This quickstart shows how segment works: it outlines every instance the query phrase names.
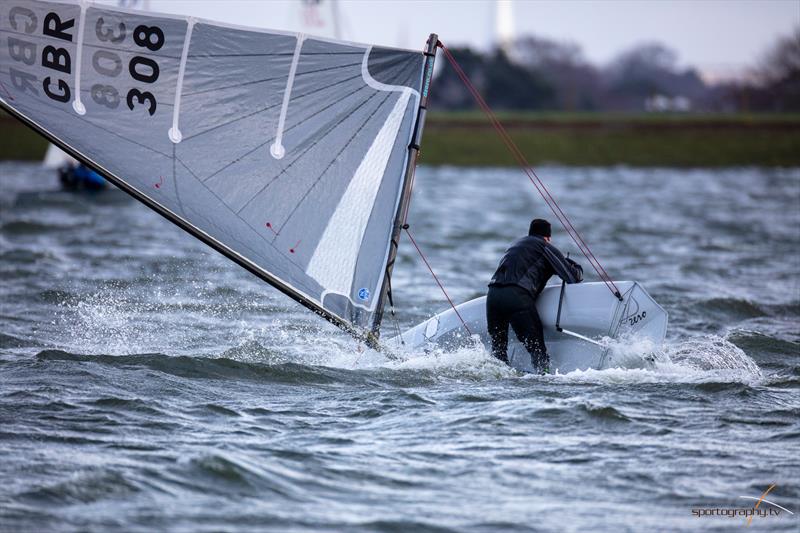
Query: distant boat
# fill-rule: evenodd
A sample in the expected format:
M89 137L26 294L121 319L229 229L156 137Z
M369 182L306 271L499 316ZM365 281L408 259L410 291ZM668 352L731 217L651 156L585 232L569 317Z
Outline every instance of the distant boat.
M18 40L0 53L3 86L0 95L2 107L141 202L301 304L371 346L380 348L379 334L399 239L409 202L428 101L438 38L432 33L423 52L352 43L300 34L235 26L182 16L157 14L85 3L56 3L22 0L0 5L0 30ZM553 367L562 371L601 365L605 348L597 336L617 337L627 331L663 340L667 316L637 283L620 284L619 299L595 282L566 289L563 299L548 288L539 303L547 320ZM407 345L422 348L445 342L462 342L470 337L452 320L451 309L406 334ZM486 336L480 299L461 306L472 333ZM553 330L558 305L562 332ZM523 357L512 357L524 369Z
M45 168L55 170L67 165L77 165L78 161L53 144L49 144L44 158L42 164Z

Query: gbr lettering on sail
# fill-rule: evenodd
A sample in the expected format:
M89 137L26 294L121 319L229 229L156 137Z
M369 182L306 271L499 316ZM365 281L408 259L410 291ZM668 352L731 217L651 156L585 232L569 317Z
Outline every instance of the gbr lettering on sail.
M105 45L94 50L90 58L91 67L102 81L92 85L89 90L91 98L94 102L110 109L117 109L124 100L128 110L135 111L142 108L152 117L158 109L157 97L147 87L159 80L160 68L157 59L147 54L161 49L165 43L165 35L160 27L141 24L131 29L123 20L109 20L100 15L92 28L98 41ZM64 103L74 100L80 103L80 95L75 96L73 69L78 68L75 59L63 43L74 43L77 17L66 18L54 11L47 12L43 17L25 6L12 6L8 13L8 22L13 32L7 38L8 55L12 63L9 74L12 85L19 91L36 96L41 92L53 101ZM114 49L130 38L141 53L134 55L124 64L120 53ZM41 66L45 75L39 76L30 70L34 66ZM125 68L131 79L120 77ZM45 38L49 44L39 44Z

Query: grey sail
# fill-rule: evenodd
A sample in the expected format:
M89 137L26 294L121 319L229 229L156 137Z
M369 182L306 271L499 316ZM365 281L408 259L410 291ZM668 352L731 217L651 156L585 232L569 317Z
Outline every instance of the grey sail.
M90 4L10 0L0 3L0 105L53 140L72 155L92 165L126 191L216 249L343 328L363 332L376 328L396 218L405 200L407 172L419 108L425 58L421 52L384 48L287 33L243 28L184 17L138 12Z

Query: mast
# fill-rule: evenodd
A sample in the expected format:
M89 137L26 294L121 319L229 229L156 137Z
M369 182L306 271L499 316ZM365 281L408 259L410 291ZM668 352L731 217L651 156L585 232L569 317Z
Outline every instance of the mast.
M376 344L379 337L382 318L387 297L391 299L391 276L398 249L400 234L405 225L419 152L426 115L429 96L429 90L433 74L436 52L439 42L437 34L431 33L424 51L425 61L423 67L423 80L419 106L411 142L408 147L408 155L401 197L393 224L391 240L385 269L385 273L379 300L376 307L375 316L368 341L370 345Z

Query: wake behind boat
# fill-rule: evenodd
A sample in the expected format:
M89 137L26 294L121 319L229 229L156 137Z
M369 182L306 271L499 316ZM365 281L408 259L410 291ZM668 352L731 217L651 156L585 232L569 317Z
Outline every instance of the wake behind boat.
M352 43L300 34L240 27L187 17L156 14L88 4L17 0L0 4L0 31L15 36L12 44L0 50L3 83L0 106L68 153L153 210L290 297L357 338L377 348L384 308L391 295L391 274L408 211L437 50L441 48L460 72L451 54L432 33L423 52ZM626 320L639 318L635 330L661 343L667 316L637 283L614 284L548 193L541 192L548 205L604 282L568 288L562 298L548 288L538 303L553 331L558 317L560 330L547 336L558 369L593 367L603 362L597 336L618 337ZM406 334L416 344L449 340L457 329L448 311ZM480 299L452 310L452 316L466 315L462 327L485 337Z

